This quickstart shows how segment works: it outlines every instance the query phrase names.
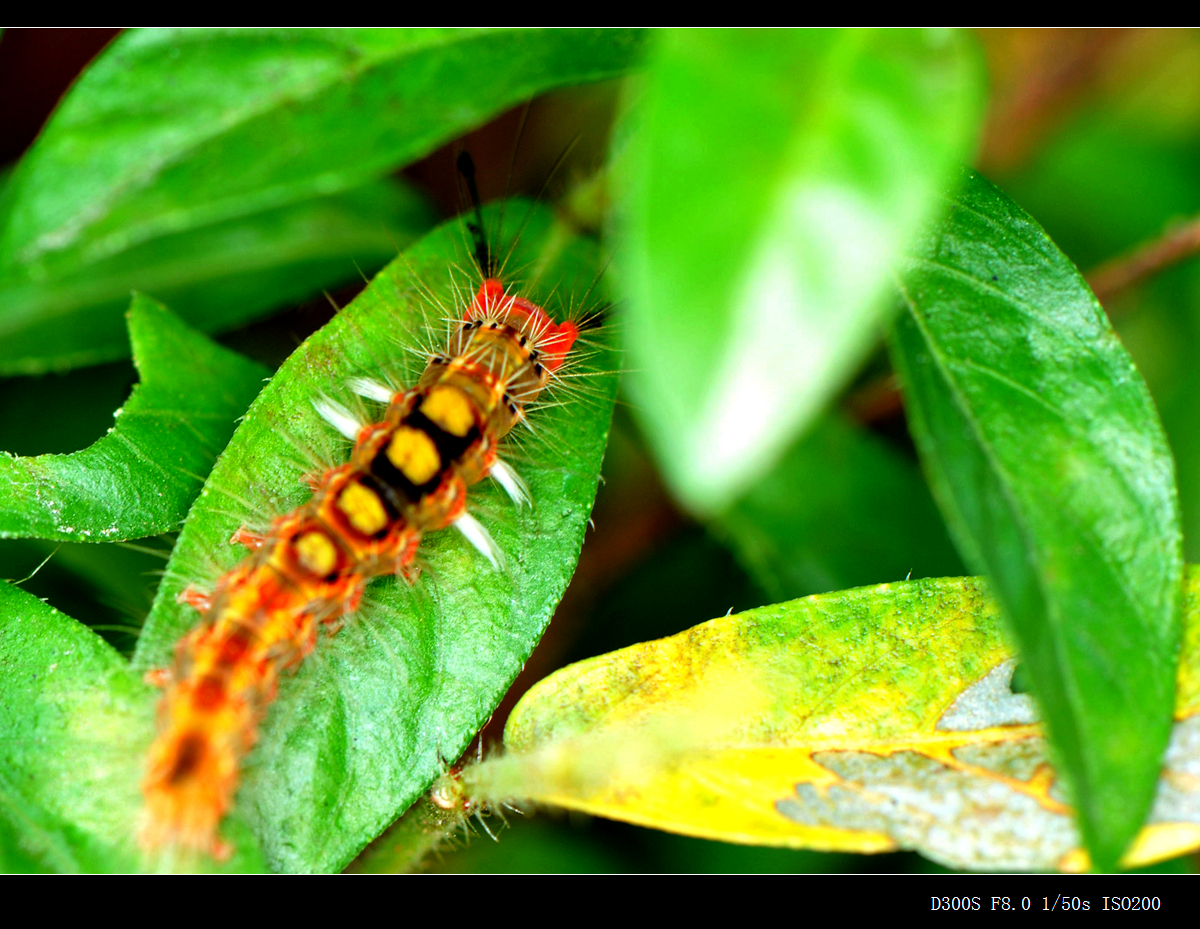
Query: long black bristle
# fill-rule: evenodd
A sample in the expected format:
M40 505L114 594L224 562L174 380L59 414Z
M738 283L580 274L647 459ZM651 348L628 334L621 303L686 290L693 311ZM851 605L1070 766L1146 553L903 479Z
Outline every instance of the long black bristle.
M458 155L457 168L465 180L475 213L475 222L468 221L467 226L474 243L476 261L485 278L493 277L493 268L492 257L484 234L480 195L477 187L473 160L468 152L464 150Z

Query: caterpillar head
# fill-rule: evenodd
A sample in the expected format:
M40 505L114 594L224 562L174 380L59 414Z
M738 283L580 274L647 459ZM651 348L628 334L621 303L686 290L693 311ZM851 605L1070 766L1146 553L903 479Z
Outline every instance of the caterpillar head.
M537 352L542 365L551 373L557 372L569 353L579 333L578 325L570 320L555 324L542 308L523 298L506 294L503 284L495 278L484 279L474 299L464 315L464 321L491 320L512 327L527 337L531 345Z

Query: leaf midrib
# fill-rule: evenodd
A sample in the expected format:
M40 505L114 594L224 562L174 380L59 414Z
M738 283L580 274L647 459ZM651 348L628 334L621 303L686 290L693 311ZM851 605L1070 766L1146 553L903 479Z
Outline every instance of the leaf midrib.
M897 284L909 314L917 327L933 361L947 386L958 413L969 426L973 438L995 475L1009 514L1023 541L1026 555L1034 555L1041 561L1041 551L1030 543L1031 532L1023 513L1016 505L1011 492L1011 477L998 461L991 443L984 436L977 418L973 415L957 381L947 369L945 358L916 310L916 306L903 281L898 279ZM1055 664L1060 672L1058 676L1069 696L1072 709L1072 726L1077 728L1078 706L1082 703L1077 681L1064 657L1065 644L1057 623L1049 623ZM1051 602L1042 571L1033 571L1035 584L1049 620L1049 606ZM946 502L955 509L960 526L967 527L967 521L958 504L957 496L952 492Z

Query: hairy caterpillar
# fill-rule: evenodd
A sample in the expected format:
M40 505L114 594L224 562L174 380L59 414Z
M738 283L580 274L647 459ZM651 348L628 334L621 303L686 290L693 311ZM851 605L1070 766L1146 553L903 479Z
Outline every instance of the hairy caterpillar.
M341 377L341 383L387 408L364 423L324 391L314 398L323 414L356 442L349 461L320 475L311 501L276 519L264 532L240 531L236 538L257 546L253 554L220 577L211 593L184 592L185 601L206 609L205 621L181 641L160 710L161 730L147 772L145 844L176 846L220 854L228 850L216 828L232 802L241 760L257 736L258 726L284 669L312 650L318 626L335 627L355 606L369 577L398 572L411 575L422 534L453 524L493 562L501 559L484 528L465 511L466 487L490 475L517 500L527 495L514 471L497 461L497 444L548 384L562 381L564 361L578 358L576 323L554 323L537 303L500 284L504 269L451 300L441 298L436 313L456 318L447 341L409 389L398 390L362 377ZM420 748L420 765L454 747L434 743ZM507 571L519 582L525 569L523 552ZM552 598L540 595L536 610L550 611ZM498 676L515 674L508 666L496 668ZM541 270L527 267L532 284ZM573 296L560 288L559 303Z

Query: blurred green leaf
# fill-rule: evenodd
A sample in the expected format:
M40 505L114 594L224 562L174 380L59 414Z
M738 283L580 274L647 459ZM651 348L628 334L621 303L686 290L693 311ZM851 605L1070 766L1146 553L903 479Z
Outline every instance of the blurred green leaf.
M662 37L639 114L641 136L626 157L623 208L628 231L621 271L626 288L630 385L661 467L679 498L694 511L718 511L772 464L859 362L891 305L880 300L890 267L912 232L938 208L937 196L974 143L981 103L980 74L967 37L947 32L811 31L787 32L674 32Z
M233 431L236 420L260 389L267 370L191 330L153 299L138 294L129 309L129 338L141 379L107 435L85 450L66 455L50 454L27 458L0 455L0 538L24 537L99 542L139 538L176 529L218 453Z
M1148 391L1081 276L1030 217L979 175L970 174L945 223L930 237L903 276L905 310L893 330L893 355L905 387L911 426L935 493L968 566L989 572L1011 625L1073 794L1088 848L1099 869L1110 870L1141 825L1152 800L1162 754L1169 736L1180 628L1181 535L1172 457Z
M424 792L448 759L457 758L490 715L537 643L573 572L596 492L616 384L614 359L602 345L592 345L589 360L572 373L588 377L582 396L564 385L555 402L531 415L536 432L505 451L531 487L535 507L516 511L497 488L481 485L470 494L506 558L506 571L497 572L456 533L436 533L421 542L427 569L415 591L398 579L382 579L370 587L361 614L281 686L239 790L237 813L255 832L272 869L289 871L340 870ZM344 459L346 445L315 413L311 402L323 394L354 404L345 384L351 376L368 376L400 386L414 384L445 329L446 307L459 307L472 284L452 270L471 267L465 231L457 220L439 228L382 271L366 291L291 357L253 405L207 483L180 536L133 660L139 670L169 664L177 641L196 622L196 613L175 600L187 582L210 583L240 560L245 551L228 543L242 521L258 527L309 498L301 476ZM521 232L504 265L526 269L531 278L507 282L557 317L592 288L601 266L597 248L556 226L550 209L511 202L504 209L505 230L490 239L504 244ZM489 230L499 222L500 208L484 211Z
M148 240L96 262L66 262L46 275L29 266L0 270L0 374L18 374L57 370L117 358L129 353L122 316L131 290L146 292L163 301L194 328L209 332L227 329L377 269L433 221L430 208L413 191L395 181L383 180L346 193L312 200Z
M116 356L120 341L95 310L132 286L185 307L185 317L208 330L249 318L295 295L348 277L351 254L373 261L390 252L380 219L407 239L415 212L410 196L376 186L350 196L352 191L423 155L508 106L548 89L616 76L638 60L640 34L627 30L196 30L135 30L117 38L74 85L0 195L0 297L5 338L0 370L29 372ZM213 291L183 300L170 289L204 283ZM62 332L62 315L79 317Z
M751 573L774 601L890 580L961 575L962 567L918 468L881 441L835 415L821 418L810 432L790 448L781 461L715 522Z
M1159 140L1105 113L1087 113L1061 131L1033 165L1013 177L1004 179L1004 189L1044 226L1059 247L1084 270L1163 233L1171 222L1200 212L1200 181L1194 168L1200 153L1200 137L1184 143Z
M486 827L498 841L477 841L466 844L473 828L483 827L483 819L475 821L440 810L424 797L405 813L397 823L352 864L348 871L352 873L407 873L418 870L439 873L624 873L631 870L629 862L615 855L595 840L595 836L583 834L578 830L562 829L547 820L502 822L493 818Z
M117 652L90 630L18 588L0 582L0 706L7 708L0 715L0 871L46 870L59 872L134 871L144 865L135 841L143 760L154 731L152 689L137 677ZM252 835L235 826L239 851L223 870L262 870ZM212 862L192 861L190 868L212 868Z
M581 874L628 873L631 863L622 860L581 829L565 829L552 822L544 819L520 823L497 842L484 841L475 842L458 854L436 862L430 870L436 873L528 874Z

